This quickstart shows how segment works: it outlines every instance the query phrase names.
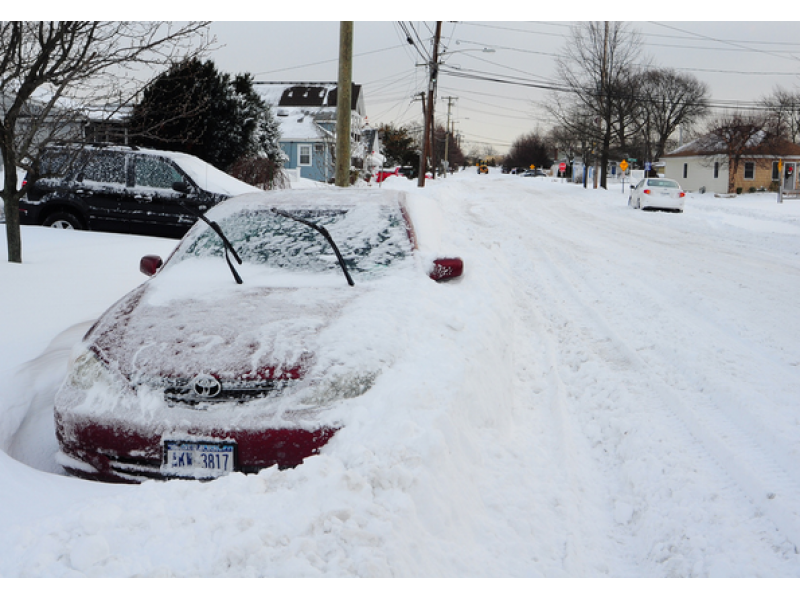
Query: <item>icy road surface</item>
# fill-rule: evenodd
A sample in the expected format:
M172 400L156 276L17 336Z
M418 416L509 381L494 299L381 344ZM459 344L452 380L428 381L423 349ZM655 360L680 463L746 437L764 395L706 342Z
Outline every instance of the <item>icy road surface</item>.
M170 251L168 241L26 228L26 266L2 265L2 371L9 382L0 393L0 565L0 576L80 576L709 577L800 577L800 231L800 199L778 205L773 194L727 199L689 194L685 214L632 211L618 183L606 192L547 180L469 171L419 187L393 178L383 185L410 192L415 210L444 253L463 256L467 271L462 281L431 288L430 295L412 300L418 318L402 325L403 342L384 344L393 366L362 399L353 400L350 421L321 454L295 470L231 476L211 483L175 482L113 487L64 477L51 459L56 445L48 410L66 363L67 349L111 301L143 280L134 267L143 253ZM48 307L53 306L41 320L17 319L24 306ZM91 263L75 258L102 244ZM402 314L399 298L385 312Z

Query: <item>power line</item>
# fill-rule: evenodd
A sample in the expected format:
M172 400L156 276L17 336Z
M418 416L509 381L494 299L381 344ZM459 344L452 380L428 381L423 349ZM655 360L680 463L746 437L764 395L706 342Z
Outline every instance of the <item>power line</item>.
M326 64L338 62L338 57L311 63L309 63L267 71L264 71L253 73L254 76L263 75L304 68ZM354 58L372 55L404 47L401 44L396 46L392 46L385 48L354 54Z
M650 22L651 24L673 30L692 35L698 38L732 46L737 49L746 51L764 54L770 56L798 61L799 59L794 56L786 56L782 54L748 47L737 41L733 41L723 40L685 30L658 22Z

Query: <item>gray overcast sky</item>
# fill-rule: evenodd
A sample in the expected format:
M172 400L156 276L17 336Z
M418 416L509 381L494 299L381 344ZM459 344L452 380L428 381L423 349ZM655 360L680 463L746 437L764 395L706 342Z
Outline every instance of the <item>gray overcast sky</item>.
M445 65L496 79L520 81L527 85L483 81L442 74L438 88L437 117L444 121L447 111L446 96L458 98L452 104L452 118L467 147L488 145L502 154L519 135L538 130L544 133L553 125L538 104L546 100L549 92L531 85L550 85L556 81L555 59L562 53L571 31L569 22L543 21L492 22L445 21L441 40L449 53L445 55ZM672 22L634 21L629 24L643 35L643 56L656 65L690 73L708 84L716 104L748 106L773 90L776 85L795 91L800 83L800 39L798 22ZM210 27L221 47L210 55L219 69L229 73L249 72L262 81L337 81L339 21L312 22L308 21L214 21ZM399 126L421 121L421 104L413 96L426 88L427 74L417 50L406 42L404 33L397 21L355 21L353 80L364 86L367 113L370 124L393 123ZM430 53L434 21L414 21L412 33L419 47ZM483 53L482 48L494 49L493 53Z

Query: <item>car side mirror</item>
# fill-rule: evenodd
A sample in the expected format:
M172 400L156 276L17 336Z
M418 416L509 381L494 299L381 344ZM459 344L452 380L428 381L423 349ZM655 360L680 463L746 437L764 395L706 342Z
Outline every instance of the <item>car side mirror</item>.
M459 258L442 258L433 260L433 268L429 275L432 280L439 282L461 277L463 273L463 261Z
M173 190L182 193L188 194L191 190L190 186L184 181L178 182L173 182L172 187Z
M153 276L163 264L163 261L160 256L152 255L146 255L140 259L140 272L148 276Z

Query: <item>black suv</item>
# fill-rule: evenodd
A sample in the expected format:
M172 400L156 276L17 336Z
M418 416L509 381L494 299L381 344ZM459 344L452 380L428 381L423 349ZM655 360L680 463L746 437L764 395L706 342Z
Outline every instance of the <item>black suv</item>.
M220 171L196 157L182 153L116 146L86 146L80 148L61 146L47 148L42 158L40 172L42 176L20 202L20 219L23 224L180 238L196 221L198 212L203 212L228 197L258 190Z

